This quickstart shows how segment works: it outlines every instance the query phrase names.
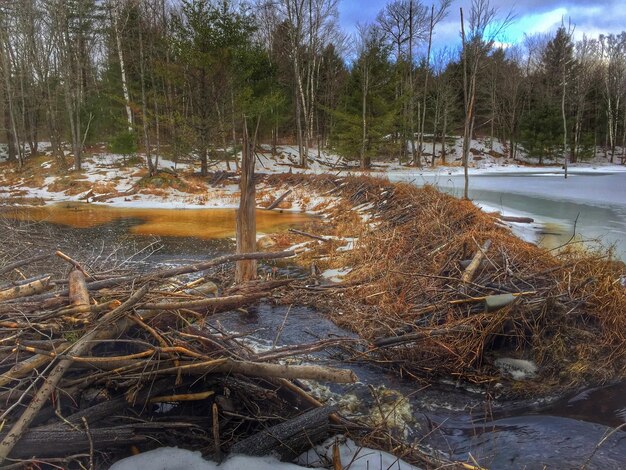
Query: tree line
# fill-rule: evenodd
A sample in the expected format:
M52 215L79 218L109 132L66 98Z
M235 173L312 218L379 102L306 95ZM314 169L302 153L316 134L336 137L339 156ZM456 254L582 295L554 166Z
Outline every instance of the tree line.
M504 142L507 155L516 159L522 151L543 163L547 157L573 162L593 156L599 147L604 147L611 162L623 155L626 139L626 32L573 40L574 26L563 24L552 34L528 36L521 43L506 47L497 40L515 18L497 11L487 0L473 0L469 11L451 11L451 0L437 0L433 5L417 0L391 0L371 23L359 25L356 34L348 36L338 24L338 0L257 0L252 2L208 0L10 0L0 4L0 126L8 148L8 159L22 165L26 157L41 152L41 142L49 142L59 165L67 167L65 144L70 144L74 168L79 170L88 145L106 140L117 153L132 153L141 147L151 175L157 170L160 157L192 156L199 160L203 176L219 160L235 168L246 121L254 141L267 143L275 153L282 143L296 146L302 167L327 148L368 168L375 157L386 157L417 166L447 161L450 136L463 135L463 161L467 161L471 138L477 135ZM460 47L433 48L433 40L443 19L459 17Z

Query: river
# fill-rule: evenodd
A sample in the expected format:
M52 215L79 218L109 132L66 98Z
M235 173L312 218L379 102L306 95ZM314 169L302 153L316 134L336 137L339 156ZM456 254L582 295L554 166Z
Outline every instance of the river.
M443 452L456 459L470 463L475 459L483 466L491 469L592 468L626 468L626 433L618 431L605 439L601 446L595 448L613 428L626 423L626 382L595 389L579 390L559 399L517 403L503 403L488 398L482 393L451 383L440 383L427 386L399 378L386 370L368 363L352 363L347 365L357 373L361 382L350 386L312 386L312 392L321 398L341 403L349 413L362 417L380 417L381 402L390 413L399 433L408 441ZM234 250L234 243L229 237L234 226L234 211L227 215L200 210L178 211L115 209L113 214L106 208L67 205L63 207L37 209L30 215L12 213L17 218L43 221L37 228L62 246L78 247L98 253L120 244L143 247L158 235L159 250L141 263L144 269L187 263ZM341 329L320 313L309 308L276 306L262 303L247 316L224 313L211 319L233 332L253 333L255 346L266 347L305 343L328 337L354 337L353 333ZM267 220L266 229L283 230L307 220L303 215L278 213ZM335 351L318 353L327 364L346 367ZM515 181L516 176L497 176L494 180L505 186L507 179ZM307 276L300 269L289 269L290 276ZM181 216L185 222L183 230L166 228L180 224ZM474 177L475 191L480 191L478 181L486 181Z

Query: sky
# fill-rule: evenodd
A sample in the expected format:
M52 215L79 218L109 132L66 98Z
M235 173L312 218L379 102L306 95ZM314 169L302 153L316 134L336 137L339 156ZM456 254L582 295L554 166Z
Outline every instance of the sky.
M514 44L522 42L525 34L554 33L563 19L566 25L570 20L574 28L574 39L580 39L585 35L596 38L600 33L618 33L626 29L626 2L622 0L528 0L491 0L491 4L498 9L500 18L506 17L508 13L513 13L515 19L498 40L504 44ZM346 32L354 32L357 23L373 22L388 0L339 0L340 23ZM460 44L460 19L459 8L462 7L466 18L471 5L471 0L453 0L448 16L436 27L432 45L436 51L445 46L455 48ZM420 0L428 6L430 0Z

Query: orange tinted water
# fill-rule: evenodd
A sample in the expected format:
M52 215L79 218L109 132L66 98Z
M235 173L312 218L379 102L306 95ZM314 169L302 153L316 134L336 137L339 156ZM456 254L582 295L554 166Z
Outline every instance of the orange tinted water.
M5 212L6 216L21 220L42 221L80 228L91 228L122 219L138 219L140 222L130 228L130 233L142 235L155 235L177 237L193 237L205 239L216 239L235 236L235 209L164 209L142 208L123 208L83 203L63 203L54 205L34 207L22 207L17 210ZM271 211L257 210L257 231L264 233L283 231L292 226L302 224L311 219L309 215L298 213L284 213Z

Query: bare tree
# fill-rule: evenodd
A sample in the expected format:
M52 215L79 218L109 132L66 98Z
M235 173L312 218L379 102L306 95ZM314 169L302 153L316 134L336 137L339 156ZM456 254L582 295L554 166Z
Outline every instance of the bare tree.
M472 0L469 19L469 28L466 34L462 7L460 11L461 21L464 107L465 111L463 144L464 188L464 198L469 199L468 195L469 179L468 173L469 155L469 149L473 131L475 115L476 86L479 72L482 65L483 59L492 48L497 37L512 22L512 14L510 13L502 20L497 20L498 10L490 5L490 0Z
M300 159L300 165L306 167L308 163L308 152L310 145L313 140L314 116L319 81L320 61L320 55L325 46L337 33L336 21L338 0L280 0L278 4L282 15L289 25L289 55L292 63L295 80L296 112L296 128Z
M437 135L440 135L441 155L442 163L445 163L446 153L446 138L448 123L451 119L451 115L453 111L457 93L456 88L457 84L447 67L451 60L451 50L444 48L435 55L433 62L433 132L432 155L431 166L434 167L436 163L436 149Z
M10 128L10 139L9 146L13 142L13 148L16 153L19 167L23 165L24 156L18 132L17 118L14 88L12 83L13 69L12 48L8 31L10 30L9 23L9 16L6 10L2 12L3 24L0 24L0 51L4 81L8 121L8 128Z
M598 57L598 42L583 36L582 40L577 42L575 49L575 56L576 60L575 65L573 81L574 91L575 119L573 136L574 140L573 146L571 154L572 162L577 162L579 158L581 137L583 126L583 119L587 108L589 96L595 81L598 77L599 66Z
M447 16L448 9L451 3L451 0L441 0L437 10L436 11L434 5L431 6L430 21L429 20L428 31L427 52L425 60L426 67L426 71L424 79L423 93L422 112L420 123L419 141L418 148L418 153L416 157L418 161L418 166L421 166L421 156L423 151L424 133L426 114L429 78L430 74L430 61L433 35L436 24ZM434 145L434 134L433 136L433 147ZM434 152L433 154L433 162L434 160Z
M120 67L121 79L121 83L125 104L125 108L128 127L128 132L133 132L133 116L131 106L131 102L127 78L127 73L122 46L121 30L126 22L122 17L123 11L123 7L122 0L110 0L109 4L111 20L113 27L118 58Z
M607 131L610 149L610 162L614 162L615 151L617 140L621 103L626 85L626 31L618 35L609 34L608 36L600 35L601 53L601 58L604 63L604 97L607 120Z

